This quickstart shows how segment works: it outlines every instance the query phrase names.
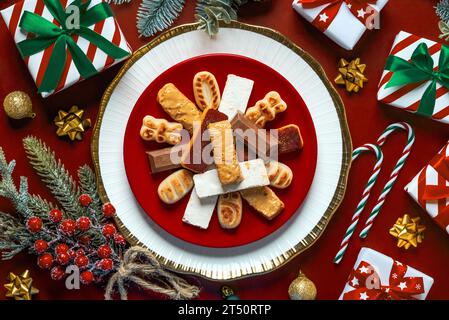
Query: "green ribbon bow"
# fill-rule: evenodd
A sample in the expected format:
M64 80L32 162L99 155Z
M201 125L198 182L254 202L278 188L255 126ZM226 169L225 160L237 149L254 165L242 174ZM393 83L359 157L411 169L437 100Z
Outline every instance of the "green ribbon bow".
M109 56L115 59L125 58L130 53L115 45L99 34L88 28L91 26L105 19L114 16L108 4L103 2L96 5L89 9L87 9L92 0L82 3L82 0L75 0L66 8L77 9L72 6L77 6L79 13L79 26L72 27L68 26L70 20L74 12L69 13L64 9L59 0L43 0L45 5L59 25L55 24L36 14L29 11L25 11L22 16L19 24L20 28L29 33L35 36L24 40L17 44L19 51L24 58L40 52L53 45L54 45L50 59L42 81L38 88L38 92L50 92L55 90L61 78L67 58L67 48L74 63L81 76L86 79L98 72L90 60L74 40L72 36L77 35L84 38L95 45Z
M393 75L385 88L429 81L432 81L426 89L421 99L417 112L418 113L427 117L431 117L434 111L436 100L436 88L437 82L449 89L449 47L442 45L439 58L438 69L434 72L434 62L429 53L426 43L420 43L413 53L410 62L398 57L392 55L388 57L386 69L393 72Z

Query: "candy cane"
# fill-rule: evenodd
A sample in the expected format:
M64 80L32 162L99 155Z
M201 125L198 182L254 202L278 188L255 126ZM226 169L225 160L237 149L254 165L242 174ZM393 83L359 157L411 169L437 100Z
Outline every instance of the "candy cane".
M409 124L404 122L396 123L389 125L378 139L377 144L381 149L386 141L388 137L393 133L398 130L402 130L406 131L407 135L407 142L405 147L400 158L396 164L392 172L388 181L385 185L379 197L366 222L363 230L361 231L360 236L362 238L366 238L367 235L373 224L374 220L379 213L384 203L387 196L392 189L397 179L399 173L403 167L410 153L413 144L415 140L415 136L413 128Z
M372 173L367 183L363 192L361 200L358 204L351 221L351 223L346 232L341 243L340 248L334 259L334 263L338 264L341 261L348 246L349 241L354 233L362 212L364 209L368 200L371 191L376 182L381 169L381 166L383 162L383 154L381 150L378 146L371 144L366 144L353 151L352 158L353 161L358 158L359 155L366 152L373 152L376 157L376 163L372 171Z

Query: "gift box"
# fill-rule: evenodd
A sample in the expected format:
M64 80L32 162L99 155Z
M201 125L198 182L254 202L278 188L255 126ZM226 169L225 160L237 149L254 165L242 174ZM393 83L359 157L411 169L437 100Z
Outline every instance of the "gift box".
M432 287L434 280L429 276L413 268L396 261L390 257L369 248L362 248L356 261L355 266L350 275L339 300L424 300Z
M449 123L449 47L445 45L405 32L401 31L396 37L389 57L379 85L378 96L378 100L386 104L412 112L442 122Z
M422 208L425 209L438 225L449 233L449 153L448 142L430 162L430 163L419 172L405 188L405 189L412 198L419 203Z
M388 0L296 0L293 3L293 8L302 16L340 46L351 51L368 28L373 25L383 7L387 4Z
M108 4L99 0L24 0L5 9L0 12L38 88L38 92L44 97L64 89L83 79L88 78L117 63L130 55L131 50Z

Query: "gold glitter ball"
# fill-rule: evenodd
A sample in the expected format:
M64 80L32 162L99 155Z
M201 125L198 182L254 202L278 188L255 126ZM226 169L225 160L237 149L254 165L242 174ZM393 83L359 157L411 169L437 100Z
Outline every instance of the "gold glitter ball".
M13 91L6 96L3 102L3 106L6 114L9 117L17 120L25 118L33 118L37 115L32 111L32 103L29 95L24 92L20 91Z
M299 276L295 279L293 281L290 285L288 291L291 300L315 300L317 294L317 290L313 282L309 279L301 272L300 272Z

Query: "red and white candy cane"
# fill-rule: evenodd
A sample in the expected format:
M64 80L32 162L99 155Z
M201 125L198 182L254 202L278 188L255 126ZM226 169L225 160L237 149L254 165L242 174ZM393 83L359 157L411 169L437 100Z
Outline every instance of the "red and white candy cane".
M388 126L378 139L377 144L381 149L389 136L396 131L401 130L406 131L407 135L407 142L401 156L395 166L377 201L368 218L363 229L360 234L361 239L366 237L373 224L374 220L379 213L384 203L387 196L392 189L397 179L399 173L403 167L410 153L412 147L415 140L415 136L413 128L407 123L403 122L395 123Z
M347 248L350 240L353 235L360 218L360 216L364 209L369 198L372 189L376 182L381 169L381 166L383 162L383 154L381 150L377 145L370 144L366 144L353 151L352 157L352 161L358 158L362 153L371 152L375 154L376 158L376 162L371 175L369 179L363 192L362 197L353 215L350 226L348 228L341 243L340 248L334 259L334 263L338 264L342 259Z

